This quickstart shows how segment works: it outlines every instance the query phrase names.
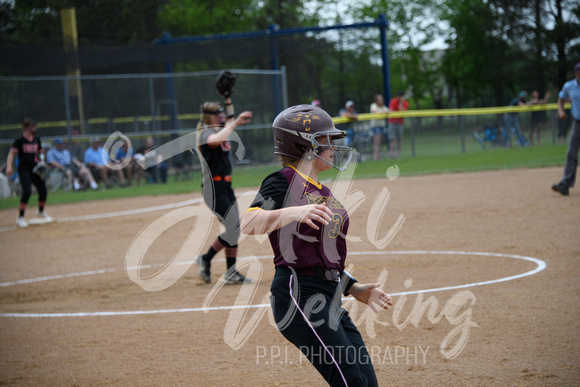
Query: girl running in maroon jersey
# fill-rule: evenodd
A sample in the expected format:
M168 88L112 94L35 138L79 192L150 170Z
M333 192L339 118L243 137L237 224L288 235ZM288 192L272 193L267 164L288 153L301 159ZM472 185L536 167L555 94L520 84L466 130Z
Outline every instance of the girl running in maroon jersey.
M389 296L378 288L380 284L360 284L345 271L346 241L349 219L345 208L329 189L318 181L318 173L333 167L344 171L350 159L350 148L335 145L334 140L345 137L346 133L335 128L330 116L320 108L309 105L300 105L285 109L273 122L274 152L280 156L284 168L265 178L257 196L242 219L242 231L247 234L268 234L273 251L276 273L271 285L271 301L274 317L280 332L304 354L331 386L355 385L360 386L378 386L371 359L360 334L345 310L341 308L341 295L351 295L377 312L376 304L385 309L392 305Z

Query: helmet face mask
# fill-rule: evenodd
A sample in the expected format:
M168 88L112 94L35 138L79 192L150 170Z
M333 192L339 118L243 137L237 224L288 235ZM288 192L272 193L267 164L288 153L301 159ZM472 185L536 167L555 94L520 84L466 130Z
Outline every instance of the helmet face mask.
M306 152L310 150L314 151L314 155L333 167L339 170L343 171L347 168L350 161L352 148L344 146L332 145L330 141L345 137L346 133L335 128L331 117L325 111L318 107L310 105L297 105L286 109L279 114L274 121L272 128L274 139L274 153L291 157L297 159L302 159ZM330 147L334 152L331 163L316 154L326 147ZM327 138L327 144L320 144L318 140L321 136Z
M347 146L338 145L332 144L333 137L331 132L319 132L312 139L312 144L315 156L332 167L340 171L343 171L347 169L352 159L352 148ZM331 159L332 162L330 162L319 155L328 148L333 151L333 156ZM317 139L319 139L323 137L327 139L326 144L320 144Z

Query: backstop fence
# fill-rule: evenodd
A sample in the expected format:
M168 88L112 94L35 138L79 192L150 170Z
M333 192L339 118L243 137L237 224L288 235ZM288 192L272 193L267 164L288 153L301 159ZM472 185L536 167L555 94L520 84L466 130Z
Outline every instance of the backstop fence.
M37 134L41 139L44 147L49 147L53 139L60 138L71 147L87 149L89 137L98 137L104 140L113 133L120 132L132 139L136 148L146 136L153 136L159 144L195 130L200 117L200 105L206 101L221 101L214 83L220 71L206 71L203 72L155 74L30 77L16 77L0 78L0 160L5 161L11 143L21 134L21 122L24 117L31 117L37 121ZM279 70L231 70L237 76L232 98L237 114L246 109L253 112L253 121L243 128L242 141L251 143L268 136L270 125L282 106L287 106L286 78L285 69ZM247 156L260 160L259 149L251 147Z
M139 148L146 136L153 136L158 146L195 130L199 117L200 105L205 101L216 101L220 99L215 88L215 80L220 71L187 73L116 75L66 77L18 77L0 78L0 166L4 163L12 141L20 135L22 117L31 117L38 122L38 136L42 138L44 148L49 148L55 138L62 138L67 143L75 157L82 161L84 150L88 148L88 138L96 136L104 141L114 133L121 133L131 139L135 148ZM501 139L505 114L512 112L518 113L522 133L528 140L532 118L538 123L536 130L542 134L543 144L555 144L571 123L557 119L556 103L536 106L438 110L421 110L391 113L390 117L402 116L405 120L402 157L473 152L505 144ZM288 105L286 75L284 68L280 70L232 70L236 75L236 83L232 97L238 114L243 110L252 110L253 122L235 130L245 151L244 160L236 160L235 164L268 163L273 162L271 123L280 110ZM365 160L372 154L372 135L370 131L370 119L381 117L364 112L364 106L360 106L359 122L349 124L354 134L352 143ZM322 106L332 115L339 107ZM200 163L195 157L189 156L187 162ZM344 123L344 119L335 116L335 123ZM183 164L183 160L176 157L175 164ZM509 145L519 145L514 138ZM493 137L493 130L501 138ZM383 144L389 139L385 134Z

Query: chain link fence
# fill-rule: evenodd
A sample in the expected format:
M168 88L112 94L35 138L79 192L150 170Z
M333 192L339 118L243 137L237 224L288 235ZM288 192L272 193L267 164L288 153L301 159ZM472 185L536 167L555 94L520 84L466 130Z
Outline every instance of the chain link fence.
M99 137L102 142L120 135L130 138L135 149L142 147L146 137L153 136L156 145L168 144L179 138L174 144L191 140L186 134L194 132L200 117L199 108L203 102L221 100L215 88L215 80L220 71L186 73L82 76L78 77L20 77L0 78L0 167L4 164L11 144L21 133L21 121L25 116L37 120L38 134L46 150L55 138L63 139L74 156L82 162L91 137ZM506 107L495 108L419 111L403 112L405 119L402 157L432 156L481 151L504 145L501 138ZM271 124L278 112L288 105L286 79L286 70L281 70L232 70L236 75L236 85L232 96L237 113L250 109L253 113L252 122L237 129L235 133L239 138L232 142L234 153L241 144L245 153L242 160L233 157L234 165L273 163ZM536 130L542 131L542 144L554 144L564 141L571 122L557 119L555 103L535 108L545 112ZM373 138L370 128L371 114L362 113L358 122L351 125L355 133L353 145L362 156L363 161L371 159ZM199 168L199 161L193 153L179 150L168 163L177 169L186 164L191 168ZM529 137L532 112L530 108L519 112L522 134ZM487 139L486 128L496 129L500 139ZM382 158L388 157L386 143L390 135L384 134L382 141ZM364 112L366 106L358 106ZM329 110L330 116L337 116Z
M24 117L30 117L37 121L37 134L41 139L45 148L50 146L55 138L61 138L70 148L78 150L74 155L82 161L81 152L88 148L89 137L98 137L104 141L114 133L120 132L131 139L135 148L139 148L147 136L153 136L158 145L195 130L200 117L200 106L204 101L221 101L215 87L215 81L220 71L207 71L190 73L79 76L75 77L18 77L0 78L0 160L5 161L11 144L21 134L21 122ZM284 67L280 70L230 70L237 76L232 98L237 114L246 109L253 112L252 123L237 129L243 143L252 144L246 151L246 159L257 162L272 161L271 123L280 110L287 106L286 73Z

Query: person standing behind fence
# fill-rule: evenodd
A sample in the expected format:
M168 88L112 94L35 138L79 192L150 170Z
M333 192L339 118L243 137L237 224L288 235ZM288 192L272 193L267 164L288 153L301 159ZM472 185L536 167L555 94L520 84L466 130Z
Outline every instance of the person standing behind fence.
M400 117L396 118L388 118L389 128L389 134L395 141L395 147L391 143L391 148L392 152L390 155L391 158L397 157L401 157L401 153L402 139L404 128L404 118ZM390 100L389 107L390 112L404 111L408 110L409 106L408 101L404 97L404 91L398 91L397 97Z
M11 176L15 154L18 156L18 172L22 190L19 207L19 215L16 221L18 227L27 227L28 223L25 218L25 213L32 190L32 185L34 185L38 193L38 213L39 217L44 224L54 220L44 211L47 198L47 190L45 182L37 165L40 167L39 160L42 153L42 148L40 138L36 136L36 122L29 118L25 118L22 123L22 134L13 143L8 154L7 161L7 168L6 172L7 176Z
M387 118L375 118L370 120L371 130L373 137L373 160L376 161L380 160L380 154L382 146L382 140L385 136L388 153L390 150L389 134L387 130ZM384 114L389 112L389 108L384 103L384 97L380 94L376 94L373 102L370 106L370 112L374 114Z
M565 109L566 118L557 120L558 125L557 140L558 144L565 144L567 141L567 132L571 125L571 114L570 109Z
M534 145L534 133L537 128L537 144L541 146L541 131L547 115L545 110L532 110L530 116L531 120L529 141L532 146ZM546 104L549 98L551 93L547 92L544 96L544 98L540 98L538 90L533 90L531 94L530 105L535 105Z
M222 106L216 102L206 102L201 105L201 119L197 125L198 137L198 149L206 163L202 163L203 171L203 193L204 201L225 227L226 231L218 236L205 254L197 257L198 273L204 282L211 283L211 261L218 252L225 248L227 271L224 276L225 284L240 284L251 281L236 270L235 265L237 258L238 242L240 231L238 209L234 192L232 188L232 167L229 157L231 147L228 138L237 126L249 123L252 117L252 112L244 111L234 119L233 105L228 97L225 102L228 113L227 120Z
M559 183L552 186L552 190L565 196L569 195L569 188L574 187L577 172L578 162L578 155L580 147L580 62L577 62L574 69L575 74L575 78L565 83L558 95L558 111L560 119L566 119L567 116L564 107L565 102L569 99L571 103L571 113L573 120L569 143L566 158L566 162L562 179Z
M512 132L512 128L516 138L517 144L520 146L529 146L529 143L522 134L520 129L519 114L518 112L511 112L505 114L504 118L505 122L503 136L503 146L507 147L508 142L511 142ZM526 106L530 104L527 101L528 95L526 91L521 91L518 96L513 99L509 104L509 106Z
M346 131L347 135L344 139L344 146L352 146L355 134L353 123L358 121L358 114L355 109L355 105L354 101L350 100L345 103L345 107L339 111L339 116L344 117L348 119L347 123L337 125L338 129Z

